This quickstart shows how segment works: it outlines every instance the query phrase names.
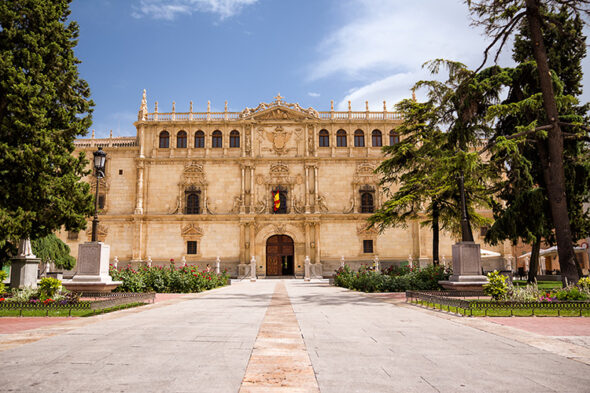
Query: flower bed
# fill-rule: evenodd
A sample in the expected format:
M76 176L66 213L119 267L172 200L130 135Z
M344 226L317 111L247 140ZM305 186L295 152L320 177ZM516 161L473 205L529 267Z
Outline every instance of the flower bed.
M203 271L199 272L196 267L187 265L177 268L173 266L166 267L158 266L149 267L145 266L135 269L129 266L118 269L111 265L109 271L109 273L114 281L122 281L122 285L118 286L115 291L122 292L147 292L170 293L185 293L200 292L229 284L229 277L225 271L219 275L212 272Z
M451 270L439 265L430 265L424 268L410 267L405 266L399 267L391 267L381 272L375 271L374 267L362 266L355 272L346 265L336 270L334 277L334 284L341 287L366 292L402 292L410 290L423 290L442 289L438 282L442 280L447 280L452 273Z

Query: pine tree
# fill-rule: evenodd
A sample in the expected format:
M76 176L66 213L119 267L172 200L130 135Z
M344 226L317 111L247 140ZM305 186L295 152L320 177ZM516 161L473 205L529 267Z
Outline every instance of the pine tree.
M582 77L578 62L586 54L575 47L584 38L575 26L581 27L580 13L587 13L588 2L584 0L574 2L563 0L504 0L467 1L477 19L476 23L485 26L487 33L495 40L485 51L486 56L495 44L500 43L497 55L514 30L524 24L516 44L515 59L521 63L516 70L510 71L510 96L507 102L494 110L504 121L498 129L501 137L492 141L503 149L514 168L514 174L522 181L508 184L510 189L502 197L512 202L510 214L497 222L496 227L504 226L502 236L518 236L535 244L534 251L538 250L540 236L551 240L553 227L558 248L563 282L577 282L579 273L573 252L573 245L577 231L576 226L581 227L585 226L579 198L584 198L584 191L579 189L570 180L578 179L586 172L585 165L571 164L572 159L581 163L580 158L587 155L576 140L582 140L586 137L580 127L582 110L575 108L576 100L567 94L578 94L580 86L576 79ZM547 208L548 215L541 213L530 218L528 223L518 216L519 208L529 212L532 207ZM526 143L528 138L531 143L518 149L513 143ZM491 232L490 239L498 238L499 233ZM571 13L573 23L566 23ZM567 141L570 137L575 141L572 145ZM547 203L542 200L545 194ZM569 131L564 133L563 126Z
M89 185L79 181L85 172L87 161L83 155L73 157L74 138L86 133L91 123L92 101L87 83L79 77L77 67L79 60L75 57L73 49L77 45L78 25L74 22L67 22L70 0L5 0L0 3L0 241L14 242L27 237L33 239L45 236L64 225L67 230L78 230L86 227L86 217L92 213L92 197L89 193Z

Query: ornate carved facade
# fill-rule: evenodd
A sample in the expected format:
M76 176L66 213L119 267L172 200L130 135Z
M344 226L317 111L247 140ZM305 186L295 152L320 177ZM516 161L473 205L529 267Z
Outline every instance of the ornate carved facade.
M212 264L219 255L223 265L234 275L238 274L238 265L245 265L255 256L259 275L267 275L267 240L276 235L293 243L277 245L279 250L293 250L293 255L273 254L273 258L288 267L281 270L300 276L304 273L304 260L308 255L315 270L329 276L339 265L342 257L350 264L370 263L377 255L382 263L408 260L409 256L424 263L430 259L430 231L415 222L404 228L391 229L381 233L366 229L366 219L385 199L374 171L382 159L381 147L400 140L395 130L400 121L398 113L384 111L338 112L333 110L321 112L285 102L279 94L274 101L235 112L217 112L211 112L209 103L206 112L193 112L192 102L189 112L177 112L159 113L155 102L155 112L149 113L145 91L135 125L136 137L77 140L76 147L89 155L100 145L108 153L107 177L101 181L100 190L106 196L106 204L100 216L102 230L100 236L111 245L111 254L122 262L141 262L151 258L154 263L165 263L172 258L202 265ZM441 236L441 253L450 261L452 238ZM68 240L65 232L61 235L75 253L77 240ZM272 265L272 272L281 272L280 265Z

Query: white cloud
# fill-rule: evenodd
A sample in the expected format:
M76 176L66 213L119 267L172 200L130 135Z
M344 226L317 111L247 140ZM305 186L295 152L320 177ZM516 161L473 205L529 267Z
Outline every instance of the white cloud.
M320 93L314 92L308 92L308 95L312 97L319 97L320 95Z
M347 101L351 100L354 108L365 110L364 101L368 99L371 109L382 110L382 101L387 99L389 108L400 100L411 96L410 87L419 80L432 77L421 67L424 62L437 58L443 58L462 62L472 69L478 67L483 59L483 51L487 42L478 29L471 27L467 7L462 0L449 1L431 0L403 1L379 0L352 0L344 4L349 8L350 21L344 20L341 27L321 42L318 48L319 59L310 65L310 80L316 80L329 77L341 78L358 86L348 93L337 105L339 109L347 109ZM500 64L511 64L509 45L500 58Z
M256 3L259 0L139 0L139 4L135 6L132 16L136 18L149 17L157 19L173 20L176 16L184 14L189 15L195 12L206 12L216 14L222 19L230 17L239 13L243 7Z

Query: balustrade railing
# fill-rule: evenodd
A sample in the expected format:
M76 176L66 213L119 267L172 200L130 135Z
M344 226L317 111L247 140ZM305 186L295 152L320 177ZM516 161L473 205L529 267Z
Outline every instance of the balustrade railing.
M240 120L244 117L242 112L167 112L163 113L149 113L146 117L146 121L199 121L208 120L212 121L229 120L233 121ZM353 111L347 112L328 111L318 112L319 119L326 120L402 120L402 115L398 112L381 112Z

